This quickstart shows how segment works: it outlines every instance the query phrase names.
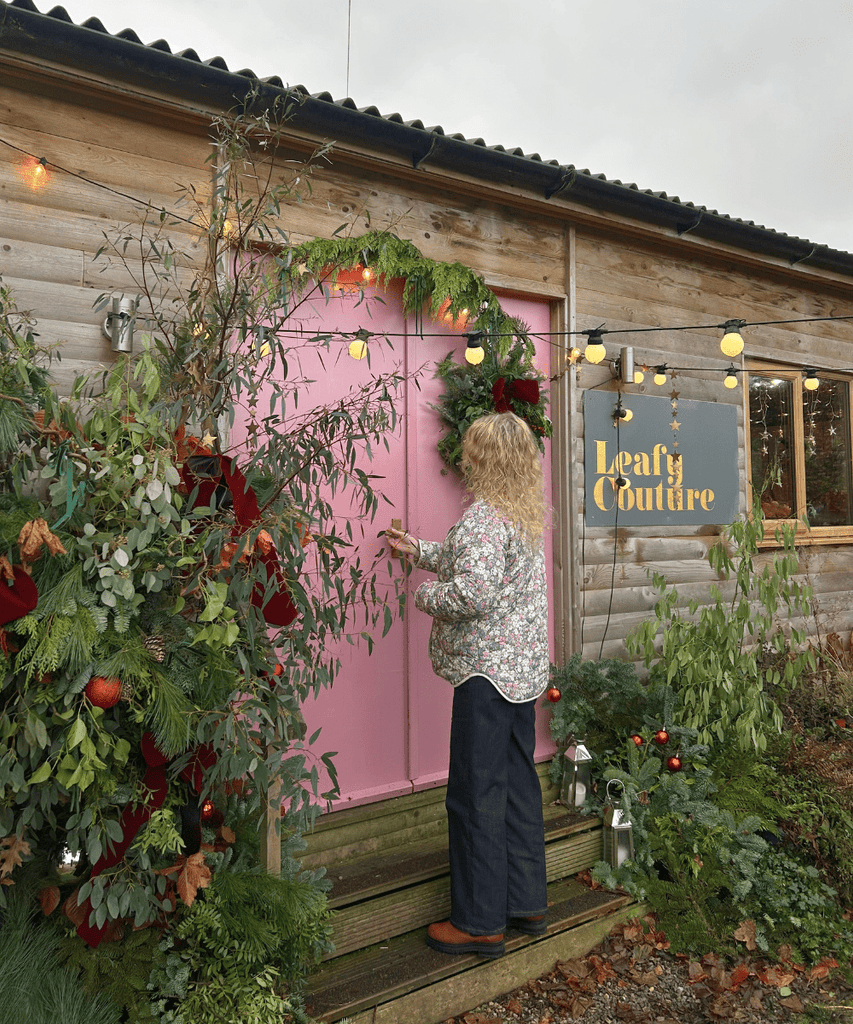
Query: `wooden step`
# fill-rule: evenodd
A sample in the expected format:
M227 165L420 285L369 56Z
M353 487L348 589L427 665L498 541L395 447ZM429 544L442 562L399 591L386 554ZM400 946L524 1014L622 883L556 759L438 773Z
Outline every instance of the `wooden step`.
M363 858L391 854L398 849L412 849L446 839L445 786L353 808L337 810L322 816L306 839L308 845L301 859L304 868L310 870L325 865L332 875L332 866ZM553 805L560 791L550 781L547 762L537 765L544 808Z
M360 873L334 876L329 902L336 911L333 920L333 937L335 952L328 957L339 956L380 940L403 934L434 921L448 918L450 911L449 867L446 842L429 853L392 857L385 856L360 862ZM580 819L563 813L552 819L550 833L546 831L546 868L549 881L563 879L593 865L602 855L601 828L597 819Z
M331 1022L355 1015L352 1024L434 1024L504 993L552 968L556 960L586 954L617 922L645 911L625 895L589 890L571 878L549 884L549 925L547 935L532 938L512 929L506 936L507 955L493 962L474 955L450 956L431 950L425 943L425 926L380 941L328 962L309 980L308 1011L320 1022Z

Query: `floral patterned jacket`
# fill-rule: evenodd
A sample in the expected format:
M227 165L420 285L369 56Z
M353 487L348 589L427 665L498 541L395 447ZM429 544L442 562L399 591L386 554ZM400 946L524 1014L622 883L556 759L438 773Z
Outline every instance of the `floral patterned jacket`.
M546 689L549 677L548 610L544 549L530 552L523 544L516 528L496 509L483 501L472 504L449 532L443 543L420 540L420 553L415 565L437 574L437 580L423 583L415 594L415 606L434 618L428 649L435 673L457 686L473 674L486 676L506 698L515 703L534 699Z

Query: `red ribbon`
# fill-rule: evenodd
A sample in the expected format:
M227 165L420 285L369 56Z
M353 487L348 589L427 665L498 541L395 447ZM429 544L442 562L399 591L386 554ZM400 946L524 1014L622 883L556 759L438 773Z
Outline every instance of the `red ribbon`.
M522 379L511 381L508 385L502 376L494 384L492 388L492 394L495 412L503 413L512 411L509 399L533 405L538 404L540 397L538 380Z
M157 746L152 733L146 732L142 737L140 748L147 766L143 782L150 795L145 803L134 806L128 804L123 811L119 822L122 832L122 840L116 843L110 852L105 852L93 866L90 877L95 878L105 870L116 865L122 860L134 838L153 813L163 805L168 791L166 768L170 760ZM209 745L201 745L194 753L187 765L180 773L180 778L189 783L196 794L202 789L204 772L216 762L215 752ZM103 940L108 924L98 927L90 925L91 901L87 898L80 906L86 912L83 920L77 928L78 935L92 947L97 948Z
M21 618L36 608L38 601L38 594L35 584L30 576L19 566L12 567L14 578L13 584L4 584L0 581L0 626Z
M260 523L261 517L256 495L240 469L231 457L225 455L211 456L218 459L222 478L206 477L196 477L185 462L181 469L181 476L190 494L197 488L195 505L209 505L221 478L231 492L235 517L241 533ZM276 552L272 549L264 553L253 556L253 560L265 564L268 580L274 580L274 589L268 600L264 600L266 587L258 582L252 592L251 603L261 610L266 621L271 625L283 627L292 623L298 615L298 610L291 597Z

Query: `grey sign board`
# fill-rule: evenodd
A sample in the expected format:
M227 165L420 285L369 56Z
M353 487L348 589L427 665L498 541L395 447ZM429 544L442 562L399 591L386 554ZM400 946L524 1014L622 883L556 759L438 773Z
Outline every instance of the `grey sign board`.
M587 390L584 395L585 474L586 520L588 526L673 525L713 524L726 525L738 515L739 483L738 448L736 408L732 405L631 394L621 396L622 406L631 413L630 420L620 419L618 428L614 425L618 395Z

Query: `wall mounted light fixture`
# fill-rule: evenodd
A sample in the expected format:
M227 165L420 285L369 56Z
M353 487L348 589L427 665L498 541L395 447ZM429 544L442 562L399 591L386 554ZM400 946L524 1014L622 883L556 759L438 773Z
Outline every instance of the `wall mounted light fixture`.
M131 353L133 349L133 338L135 317L137 306L137 298L124 294L116 294L112 296L111 307L103 323L103 331L106 337L110 339L112 351L118 353Z

